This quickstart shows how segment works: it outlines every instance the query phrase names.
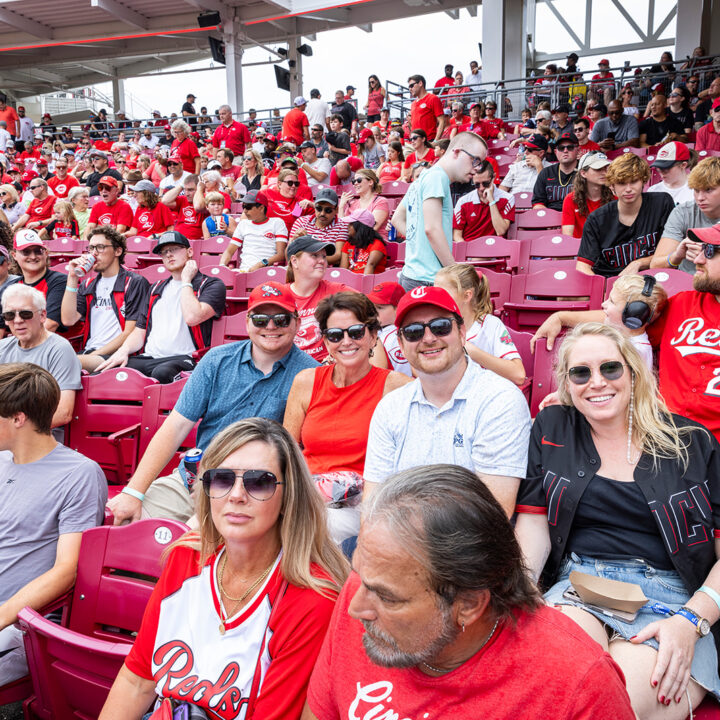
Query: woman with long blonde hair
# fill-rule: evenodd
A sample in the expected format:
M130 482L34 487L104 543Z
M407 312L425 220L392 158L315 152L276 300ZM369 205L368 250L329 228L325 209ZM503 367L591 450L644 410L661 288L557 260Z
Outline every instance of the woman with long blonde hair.
M298 720L302 713L309 679L322 643L338 592L348 573L347 562L328 536L323 505L297 444L281 425L265 418L251 418L234 423L214 437L201 460L195 496L199 531L188 533L170 549L166 566L151 598L138 637L115 682L100 716L101 720L140 720L155 696L188 702L207 712L224 707L223 716L260 720Z
M629 338L611 325L592 322L578 325L563 341L558 354L556 373L560 403L539 412L531 433L527 474L518 494L516 532L530 572L546 588L545 601L558 607L606 650L623 671L633 708L639 718L684 719L700 702L707 691L720 698L717 646L720 612L720 546L715 538L720 514L720 444L702 425L670 412L658 392L655 377ZM639 609L618 606L612 596L624 591L608 586L592 604L582 602L576 585L583 577L573 572L626 583L624 592L643 596Z

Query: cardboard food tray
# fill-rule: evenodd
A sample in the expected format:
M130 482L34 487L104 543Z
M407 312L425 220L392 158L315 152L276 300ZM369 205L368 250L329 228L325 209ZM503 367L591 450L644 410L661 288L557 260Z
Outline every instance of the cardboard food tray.
M629 613L635 613L648 602L648 601L639 585L599 577L577 571L570 572L569 580L579 596L585 603Z

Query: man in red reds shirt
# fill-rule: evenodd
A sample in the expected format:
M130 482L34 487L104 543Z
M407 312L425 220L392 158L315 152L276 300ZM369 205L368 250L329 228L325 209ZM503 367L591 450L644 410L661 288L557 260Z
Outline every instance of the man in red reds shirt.
M120 191L120 185L116 178L109 176L104 176L97 185L102 201L93 205L86 229L84 239L88 238L91 231L98 225L113 225L120 233L124 233L131 227L133 219L133 212L129 204L123 200L119 199Z
M441 88L453 86L454 84L453 72L454 68L452 64L447 64L444 69L444 76L437 81L434 88Z
M287 113L283 121L282 131L283 141L292 141L297 147L305 140L310 140L309 129L309 121L304 111L308 103L303 96L299 96L294 99L294 108Z
M232 111L229 105L226 104L219 107L218 112L218 116L221 120L221 124L215 131L212 138L212 144L214 156L216 156L219 149L227 148L231 150L235 156L240 156L244 153L246 145L251 143L251 137L247 126L240 122L233 119Z
M7 97L4 93L0 93L0 120L7 122L7 130L14 140L18 134L18 128L19 118L14 108L7 105Z
M48 185L56 197L60 199L66 198L73 187L79 186L79 181L68 173L68 161L66 157L62 157L55 162L55 175L48 180Z
M692 290L677 293L670 297L660 316L646 327L651 344L658 350L659 390L671 411L701 423L720 440L720 309L720 227L716 225L712 227L689 229L686 238L679 243L675 252L678 264L685 258L696 265ZM605 320L605 312L600 311L561 312L553 314L537 331L532 342L546 337L548 349L552 349L555 339L564 326L574 326L582 322Z
M26 213L20 216L13 227L13 233L23 227L38 231L50 223L52 219L54 205L57 199L48 192L48 183L40 177L35 177L30 182L28 187L32 193L33 198L28 207Z
M591 80L591 91L601 102L604 101L605 105L609 105L610 101L614 98L615 90L614 75L609 70L609 59L602 59L598 64L600 72L594 75Z
M410 113L410 127L414 129L419 128L424 130L429 141L441 139L446 123L443 106L439 98L426 90L425 79L422 75L412 75L408 80L408 86L414 101L411 106Z

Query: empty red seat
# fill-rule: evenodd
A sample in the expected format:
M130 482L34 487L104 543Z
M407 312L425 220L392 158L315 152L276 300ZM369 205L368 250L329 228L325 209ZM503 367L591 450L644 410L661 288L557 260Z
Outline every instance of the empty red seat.
M560 233L542 233L522 241L520 256L520 272L534 272L551 267L543 263L553 262L552 269L575 269L576 259L580 244L580 239ZM558 265L558 261L567 261L563 266Z
M516 217L516 221L511 227L507 237L522 240L533 238L549 231L560 231L562 215L560 212L545 208L538 208L525 211Z
M452 252L456 262L466 262L482 268L486 268L501 272L514 272L518 271L521 246L519 241L496 236L486 236L465 242L454 243Z

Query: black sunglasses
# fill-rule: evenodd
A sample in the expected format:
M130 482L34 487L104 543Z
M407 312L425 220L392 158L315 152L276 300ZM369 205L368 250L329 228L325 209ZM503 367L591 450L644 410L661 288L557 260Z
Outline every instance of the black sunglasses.
M264 314L258 314L248 315L249 318L254 326L260 328L266 328L271 320L272 320L277 328L284 328L288 327L293 316L289 313L279 313L274 315Z
M240 476L245 491L253 498L260 501L267 501L274 495L276 486L286 484L279 481L273 473L265 470L238 470L227 468L206 469L201 478L205 494L212 499L222 498L229 494L235 484L237 477Z
M363 178L354 178L351 182L351 184L356 185L358 185L362 183Z
M22 320L30 320L34 315L36 311L30 310L19 310L17 311L7 311L2 313L3 319L8 322L14 321L18 314Z
M712 259L716 253L720 252L720 245L716 245L708 243L702 243L704 256L708 259Z
M420 136L415 135L411 135L409 138L410 141L414 141L419 139Z
M572 145L564 145L556 147L559 152L571 151L577 147L578 146Z
M477 188L481 187L485 188L489 188L492 183L492 181L487 180L489 181L483 181L475 183L475 187Z
M284 181L288 186L295 187L299 187L301 183L299 181L286 180Z
M252 209L262 206L261 205L260 203L243 203L243 207L245 210Z
M623 375L625 365L619 361L607 361L600 364L599 370L604 379L612 381L618 379ZM592 376L592 370L589 366L583 365L579 365L569 369L567 373L569 379L576 385L583 385L588 383Z
M429 328L432 334L438 337L444 337L450 334L452 327L453 318L439 317L431 320L425 323L417 322L409 324L400 328L399 331L408 342L417 342L422 339L425 333L425 328Z
M359 340L364 337L367 325L363 323L357 323L359 324L354 324L347 328L328 328L322 332L328 342L335 344L342 342L345 334L347 333L348 337L353 340Z
M336 207L326 207L328 206L322 207L316 206L315 209L317 213L329 215L336 211Z

